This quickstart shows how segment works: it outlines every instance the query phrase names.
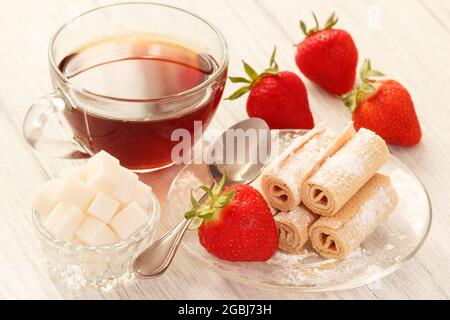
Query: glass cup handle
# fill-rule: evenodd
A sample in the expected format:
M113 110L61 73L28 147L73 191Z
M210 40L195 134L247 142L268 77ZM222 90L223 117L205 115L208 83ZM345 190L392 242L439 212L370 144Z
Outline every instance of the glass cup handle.
M59 92L53 92L41 98L30 107L25 117L23 125L23 134L28 143L36 150L53 157L68 159L78 159L89 158L91 155L79 144L73 140L61 140L53 139L42 134L49 118L65 111L70 107L68 103Z

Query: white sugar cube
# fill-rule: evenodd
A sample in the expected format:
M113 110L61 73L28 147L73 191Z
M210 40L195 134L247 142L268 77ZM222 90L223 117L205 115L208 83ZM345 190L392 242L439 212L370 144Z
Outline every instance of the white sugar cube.
M88 172L87 167L85 164L84 166L76 167L71 168L66 171L66 177L74 177L83 182L87 182L87 178Z
M117 184L111 195L118 200L125 204L131 202L138 180L138 175L133 172L129 170L124 168L120 168L119 173Z
M100 166L91 169L88 173L87 180L87 184L91 187L98 190L102 191L108 194L112 193L116 187L118 183L118 168L105 166Z
M119 160L104 151L101 151L88 160L87 165L87 183L91 186L106 193L111 193L116 186L118 178L118 172L120 168Z
M149 209L152 203L152 188L148 185L140 181L138 181L133 195L133 200L136 201L146 212L148 208Z
M81 224L85 216L81 210L76 206L72 204L66 202L60 201L56 206L49 214L45 220L43 224L53 235L63 240L70 241L73 237L76 230Z
M87 214L96 218L104 222L105 223L109 223L112 218L116 212L120 205L120 202L112 198L103 192L99 191L96 196L90 205L87 210Z
M134 233L142 226L147 223L148 217L144 210L140 206L137 202L133 202L113 217L110 223L110 225L115 232L119 235L121 239L125 239L129 237Z
M114 244L120 240L116 234L105 224L99 220L91 217L87 217L84 221L78 229L77 229L75 234L77 238L82 241L82 243L89 245L103 245Z
M114 168L118 168L120 165L119 160L114 157L108 153L102 150L89 159L87 163L88 171L94 171L99 168L102 167L107 167L111 169Z
M96 194L95 190L89 186L78 179L72 176L67 178L64 182L61 191L61 201L63 201L76 205L80 210L84 211L89 205L94 198Z
M32 196L32 206L40 215L44 217L48 215L52 209L56 206L57 203L60 199L60 193L63 185L63 181L59 179L52 179L37 189Z

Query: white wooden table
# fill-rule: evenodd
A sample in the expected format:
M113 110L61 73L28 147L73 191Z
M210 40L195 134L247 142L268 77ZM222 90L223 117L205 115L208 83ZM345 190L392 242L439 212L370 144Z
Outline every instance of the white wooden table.
M240 59L244 58L260 69L265 67L274 43L279 47L278 61L282 68L298 72L293 58L294 52L293 44L303 39L297 23L300 17L311 20L310 12L315 11L323 21L335 9L340 19L339 26L351 32L359 48L360 58L370 57L376 67L403 83L412 94L424 133L422 144L414 148L392 148L394 154L407 164L421 179L430 193L434 211L434 223L428 239L418 254L400 270L382 280L378 284L345 291L317 294L279 293L255 289L228 281L202 266L181 249L169 272L156 280L140 281L127 288L108 292L69 292L54 285L49 279L41 251L31 223L29 198L32 191L47 179L53 169L67 165L64 161L46 158L33 152L23 139L21 126L24 114L34 100L51 90L46 54L49 38L59 25L80 12L112 1L94 0L0 1L0 292L0 298L7 299L41 298L48 299L78 298L95 299L356 299L430 298L448 299L450 295L450 122L450 2L443 0L424 1L354 0L341 1L293 0L286 1L216 0L162 1L191 10L207 18L222 30L229 44L231 57L230 74L241 73ZM351 116L342 105L306 80L315 122L324 121L339 129ZM223 129L246 117L244 100L233 102L223 101L211 125ZM176 172L172 170L147 177L163 203L170 182ZM167 228L167 220L164 214L160 232ZM227 86L226 95L235 88Z

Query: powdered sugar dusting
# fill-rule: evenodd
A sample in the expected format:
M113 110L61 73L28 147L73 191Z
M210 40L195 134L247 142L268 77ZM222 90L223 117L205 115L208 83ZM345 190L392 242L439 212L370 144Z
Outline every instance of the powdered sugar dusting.
M299 198L298 181L300 175L304 173L311 168L311 167L320 156L321 154L336 136L334 132L328 129L324 132L314 137L302 146L299 152L293 153L287 161L283 162L283 158L274 164L271 169L271 172L285 182L292 192L295 192Z
M379 214L384 211L390 206L392 205L392 198L390 194L390 189L386 187L381 187L361 208L357 215L353 219L353 223L362 228L366 229L371 227L377 222Z
M278 250L276 252L268 262L269 263L278 265L289 266L299 266L306 258L313 257L317 257L318 255L317 253L304 249L302 253L298 254L291 254Z
M282 220L288 219L289 220L294 224L298 225L302 227L307 227L313 223L318 217L318 216L314 214L304 207L302 206L301 206L293 208L290 212L280 212L278 217Z
M375 133L369 130L364 129L360 129L358 133L337 152L325 161L315 178L319 184L331 177L327 175L319 173L324 172L332 172L334 179L346 179L350 177L359 177L363 176L367 167L369 167L369 162L373 155L372 153L377 149L373 147L374 143L373 137L375 136ZM362 144L366 147L361 148Z

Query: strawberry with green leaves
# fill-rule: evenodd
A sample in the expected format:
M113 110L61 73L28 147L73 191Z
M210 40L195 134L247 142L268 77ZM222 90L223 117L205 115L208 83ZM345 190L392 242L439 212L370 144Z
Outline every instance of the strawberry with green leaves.
M316 15L313 13L315 23L315 27L308 30L306 25L302 20L300 23L301 28L306 37L302 42L298 44L295 60L301 72L311 81L317 84L330 93L334 95L341 95L350 91L353 87L355 81L358 58L358 52L354 42L350 34L344 30L334 28L339 19L333 13L326 22L323 28L320 28Z
M261 118L266 121L271 129L310 129L314 127L314 122L312 114L310 110L307 92L302 80L294 73L286 71L280 71L278 65L275 60L276 47L271 56L269 68L259 74L247 63L243 60L244 70L249 78L239 77L230 77L230 81L234 83L241 83L245 85L239 89L230 96L227 100L234 100L239 98L249 92L246 107L249 116Z
M402 146L412 146L416 145L421 141L422 133L418 118L416 114L413 101L408 91L399 82L392 80L374 80L374 78L385 76L380 72L372 69L370 60L365 60L360 71L361 84L355 89L342 97L346 105L353 113L354 128L358 129L362 127L369 129L375 132L384 139L387 143Z
M193 208L185 214L185 218L194 218L189 228L198 229L199 242L209 253L221 259L229 261L265 261L271 258L277 249L279 240L276 224L267 203L259 192L251 186L245 185L235 185L222 190L225 183L225 176L219 183L211 188L204 186L200 188L208 194L208 199L200 204L191 194L191 199Z

